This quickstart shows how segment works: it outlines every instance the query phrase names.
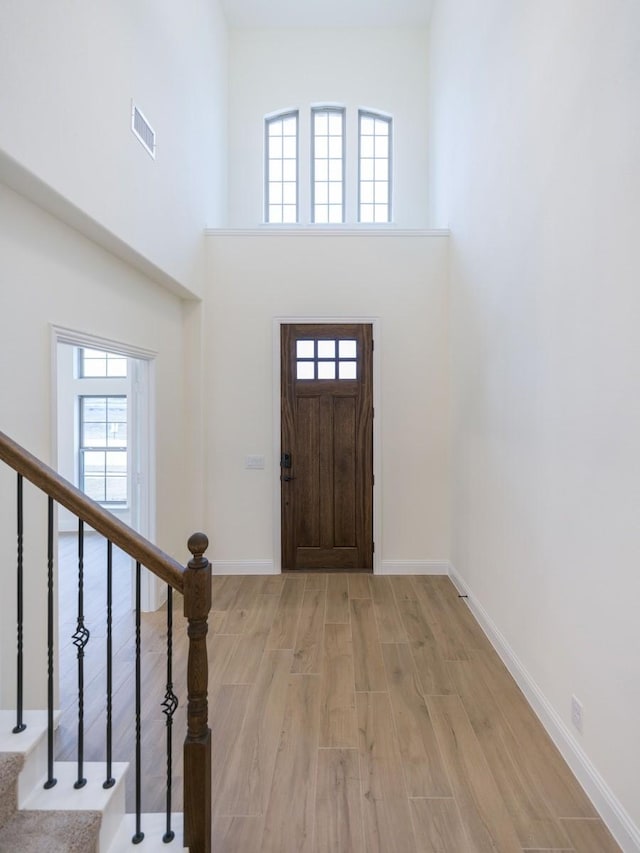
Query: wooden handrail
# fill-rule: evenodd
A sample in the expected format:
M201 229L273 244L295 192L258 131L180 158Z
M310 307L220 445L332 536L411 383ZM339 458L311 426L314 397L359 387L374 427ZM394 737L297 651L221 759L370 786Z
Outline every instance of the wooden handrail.
M75 515L179 592L184 593L184 578L185 570L182 565L167 555L160 549L92 500L52 469L27 451L5 434L0 431L0 459Z

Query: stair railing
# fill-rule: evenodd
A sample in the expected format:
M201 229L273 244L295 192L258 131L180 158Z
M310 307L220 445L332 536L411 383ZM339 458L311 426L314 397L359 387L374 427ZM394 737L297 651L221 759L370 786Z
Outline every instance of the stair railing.
M83 604L83 559L84 524L106 537L108 548L108 602L107 637L110 631L111 561L112 545L116 546L136 561L136 833L132 840L136 843L143 839L140 822L140 570L143 565L168 585L167 657L167 692L162 703L167 723L167 825L164 841L173 839L171 827L171 727L177 700L173 693L171 653L173 642L172 590L183 594L188 640L187 685L187 729L184 746L184 845L193 853L211 853L211 731L208 725L208 670L207 647L208 617L211 607L211 565L205 555L209 539L202 533L194 533L187 542L192 558L185 568L153 544L118 519L6 435L0 431L0 459L17 473L17 668L16 733L24 730L23 701L23 564L24 558L23 479L29 481L48 496L47 602L48 620L47 676L48 682L48 771L45 787L54 787L53 708L53 630L54 502L66 508L79 519L78 588L78 625L73 640L78 652L79 705L78 746L78 780L74 787L82 787L85 782L83 775L82 687L83 677L82 657L89 633L84 625ZM108 689L107 706L107 769L105 787L112 785L111 769L110 694Z

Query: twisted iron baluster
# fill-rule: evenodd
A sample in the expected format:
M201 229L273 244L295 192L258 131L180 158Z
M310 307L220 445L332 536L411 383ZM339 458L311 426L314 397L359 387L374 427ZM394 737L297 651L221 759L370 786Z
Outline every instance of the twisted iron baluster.
M112 542L107 539L107 635L106 639L107 647L106 696L106 779L102 787L106 789L113 787L115 780L112 775Z
M178 706L178 700L173 691L172 672L173 640L172 636L173 618L173 588L168 585L167 612L167 682L165 696L161 706L166 717L166 743L167 765L166 800L166 831L163 837L163 842L168 843L174 839L176 833L171 829L172 785L172 731L173 717Z
M48 583L47 612L47 650L48 672L48 701L47 760L48 764L47 777L44 788L49 789L56 785L57 781L53 774L54 770L54 582L53 575L54 561L53 552L54 536L53 532L54 512L54 498L48 497L48 516L47 557L48 569L47 573Z
M77 780L74 784L74 788L79 789L85 786L87 780L83 776L84 730L84 649L90 638L90 633L84 624L84 522L79 518L78 523L78 607L76 631L72 636L73 642L77 649L78 689L78 770Z
M16 723L12 733L20 733L26 729L26 725L23 720L23 612L24 606L23 583L23 535L24 531L23 520L23 476L18 473L17 478L17 696Z
M135 628L135 755L136 767L135 771L136 831L132 838L132 844L139 844L144 838L144 834L141 830L141 630L141 564L136 561Z

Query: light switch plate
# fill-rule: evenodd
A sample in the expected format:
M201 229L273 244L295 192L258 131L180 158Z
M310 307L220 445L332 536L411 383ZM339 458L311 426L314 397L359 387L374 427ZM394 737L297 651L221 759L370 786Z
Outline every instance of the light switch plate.
M265 457L261 455L247 455L245 458L245 468L250 469L264 469L265 465Z

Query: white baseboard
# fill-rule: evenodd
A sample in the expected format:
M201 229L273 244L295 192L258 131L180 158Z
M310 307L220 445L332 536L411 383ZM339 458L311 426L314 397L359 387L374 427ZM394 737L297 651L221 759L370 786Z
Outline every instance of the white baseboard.
M450 565L449 572L451 579L461 594L467 595L467 603L485 633L562 755L605 823L625 853L640 853L640 830L615 796L564 722L517 656L502 633L454 567Z
M382 560L380 563L380 574L387 575L448 575L450 566L449 561L439 560Z
M212 571L214 575L265 575L278 574L274 566L273 560L242 560L220 561L213 560L212 563Z

